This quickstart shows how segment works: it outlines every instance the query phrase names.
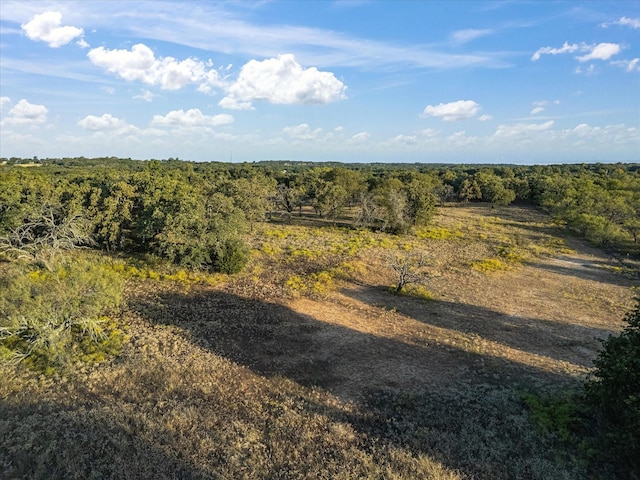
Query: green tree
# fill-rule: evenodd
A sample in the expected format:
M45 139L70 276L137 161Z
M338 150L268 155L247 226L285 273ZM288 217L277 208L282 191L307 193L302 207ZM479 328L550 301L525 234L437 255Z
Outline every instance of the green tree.
M619 336L609 336L594 363L595 369L585 385L586 400L595 415L599 437L599 447L614 467L620 478L640 478L640 298L634 310L625 317L627 325Z
M242 210L250 225L251 231L256 222L264 221L267 213L272 205L272 199L276 191L276 183L275 179L261 175L252 175L247 178L242 177L235 180L231 183L230 195L234 200L235 205Z
M476 180L468 178L462 181L458 195L459 199L463 202L468 202L474 200L478 200L482 199L482 193L480 188Z

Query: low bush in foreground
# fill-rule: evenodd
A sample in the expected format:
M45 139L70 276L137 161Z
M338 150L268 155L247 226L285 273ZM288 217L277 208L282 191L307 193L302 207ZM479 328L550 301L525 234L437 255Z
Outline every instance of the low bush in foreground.
M77 254L73 259L68 257L49 270L40 269L30 265L18 263L5 264L0 282L0 362L23 362L33 369L50 373L74 360L98 361L118 352L126 337L124 333L109 315L120 305L124 280L113 269Z
M594 362L595 369L585 383L583 391L547 398L528 395L525 399L534 421L543 431L553 433L559 440L565 453L587 466L591 478L640 479L640 300L635 309L626 316L627 326L619 336L610 336L603 344L603 348Z

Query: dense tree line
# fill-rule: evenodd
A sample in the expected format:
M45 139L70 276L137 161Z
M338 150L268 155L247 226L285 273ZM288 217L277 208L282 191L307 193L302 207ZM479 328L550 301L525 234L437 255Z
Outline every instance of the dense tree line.
M560 222L597 244L638 252L640 232L640 166L636 164L523 166L488 166L408 164L350 164L287 162L262 162L250 164L196 163L176 159L141 161L111 158L67 158L63 159L2 159L0 167L0 234L5 235L48 214L55 224L72 217L85 226L96 246L109 251L147 252L186 266L208 268L221 271L235 271L241 268L245 253L239 237L270 212L280 211L289 217L311 211L319 217L392 233L406 233L414 227L427 224L438 206L451 202L489 202L498 208L515 202L545 209Z

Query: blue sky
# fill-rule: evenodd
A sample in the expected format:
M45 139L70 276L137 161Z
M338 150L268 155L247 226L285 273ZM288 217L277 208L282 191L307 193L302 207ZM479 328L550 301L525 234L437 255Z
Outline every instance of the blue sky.
M279 159L312 161L385 162L509 163L640 162L640 1L553 1L263 1L1 1L0 6L0 156L176 158L198 161L253 161Z

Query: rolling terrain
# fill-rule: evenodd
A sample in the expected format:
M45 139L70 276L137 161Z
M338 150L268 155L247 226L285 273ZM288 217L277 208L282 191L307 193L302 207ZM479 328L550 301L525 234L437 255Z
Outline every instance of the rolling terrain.
M343 228L303 215L285 223L259 223L246 239L252 250L249 263L242 274L213 276L210 281L160 280L149 274L129 274L126 286L126 305L118 315L129 339L118 357L61 374L41 376L17 366L2 366L0 392L0 468L6 478L214 478L218 479L332 478L444 479L583 478L585 473L568 452L559 451L556 437L534 426L523 398L527 394L542 395L579 388L601 345L599 340L621 331L623 316L632 306L639 264L611 255L567 234L566 230L535 209L515 206L500 208L479 204L441 208L430 226L409 235L395 235ZM392 291L398 276L390 266L394 259L409 262L419 256L427 264L417 269L422 281L400 294Z

